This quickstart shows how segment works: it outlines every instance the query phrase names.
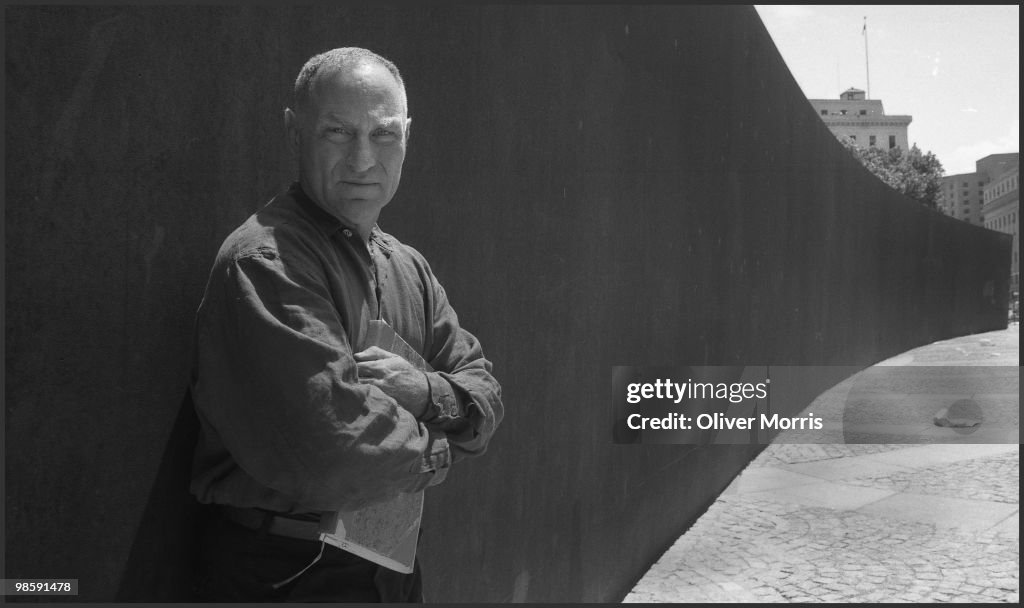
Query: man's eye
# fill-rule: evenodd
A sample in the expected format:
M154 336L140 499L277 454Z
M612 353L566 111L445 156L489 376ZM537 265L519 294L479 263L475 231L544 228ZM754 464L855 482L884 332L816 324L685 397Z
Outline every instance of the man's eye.
M334 140L340 139L347 140L352 138L352 133L348 129L341 127L328 127L326 131L327 136Z
M381 129L374 131L374 136L379 139L392 140L397 138L397 133L394 131Z

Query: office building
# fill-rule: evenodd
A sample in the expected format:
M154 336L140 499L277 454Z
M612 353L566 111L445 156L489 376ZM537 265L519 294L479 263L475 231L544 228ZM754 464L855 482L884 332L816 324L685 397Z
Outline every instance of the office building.
M983 199L983 221L986 228L1013 235L1010 286L1011 295L1018 298L1019 290L1019 174L1018 153L999 155L991 155L976 162L979 172L983 168L991 173L991 178L984 188Z
M982 213L984 188L987 180L985 174L976 172L944 176L941 181L941 188L936 207L945 214L960 220L979 226L983 225L983 217Z
M908 136L908 127L912 120L911 115L886 115L881 100L867 99L863 90L851 88L841 94L839 100L815 99L808 100L826 125L839 138L844 136L852 138L859 147L879 147L883 149L899 148L909 151Z

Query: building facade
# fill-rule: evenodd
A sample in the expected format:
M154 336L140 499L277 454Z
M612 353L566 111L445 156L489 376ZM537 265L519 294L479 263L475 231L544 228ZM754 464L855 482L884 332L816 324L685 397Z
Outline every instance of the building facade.
M1013 235L1012 248L1010 289L1015 302L1019 295L1019 166L1014 158L1012 165L1007 166L986 185L983 196L984 200L983 209L984 227ZM979 167L983 161L978 161Z
M992 154L976 161L976 172L985 176L988 183L1001 178L1004 174L1017 168L1019 163L1019 153L1012 153Z
M938 209L945 214L978 226L983 225L983 215L984 189L987 181L985 174L976 172L957 174L942 177L940 194L937 203Z
M983 209L985 202L985 189L1007 172L1016 168L1018 164L1019 153L990 154L976 162L976 171L971 173L956 174L943 177L938 202L938 209L947 215L980 226L987 226Z
M878 147L884 149L900 148L909 151L908 136L908 127L912 120L911 115L886 115L881 100L867 100L863 90L851 88L841 94L839 99L812 99L808 100L824 122L837 138L848 137L853 139L859 147Z

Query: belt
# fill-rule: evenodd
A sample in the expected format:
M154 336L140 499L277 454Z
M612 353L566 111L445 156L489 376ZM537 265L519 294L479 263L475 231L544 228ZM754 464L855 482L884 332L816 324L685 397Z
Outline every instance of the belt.
M318 515L316 520L300 519L301 515L294 515L280 514L256 508L242 508L226 505L221 505L220 510L225 519L252 530L266 530L268 534L306 540L319 540L320 527Z

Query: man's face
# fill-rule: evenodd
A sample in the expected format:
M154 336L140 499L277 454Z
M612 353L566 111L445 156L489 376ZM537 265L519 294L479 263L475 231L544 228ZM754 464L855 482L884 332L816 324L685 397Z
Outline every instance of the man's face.
M286 114L289 130L299 157L300 181L305 192L319 205L354 227L371 228L382 209L392 198L399 184L410 124L401 87L387 69L375 62L322 74L316 78L308 106Z

